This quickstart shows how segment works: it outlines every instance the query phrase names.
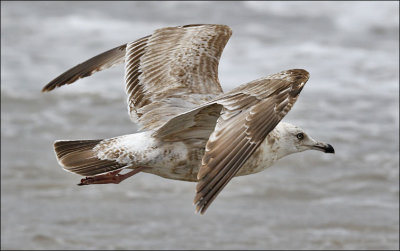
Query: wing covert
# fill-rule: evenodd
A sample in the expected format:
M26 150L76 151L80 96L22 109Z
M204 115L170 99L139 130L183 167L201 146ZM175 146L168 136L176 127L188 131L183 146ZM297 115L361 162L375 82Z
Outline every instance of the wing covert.
M198 175L198 183L196 189L196 195L194 201L197 211L204 213L208 207L223 188L232 179L247 160L255 151L260 145L268 134L280 121L288 112L296 101L299 94L309 77L308 73L304 70L297 69L286 71L257 80L241 86L224 95L214 102L223 105L220 118L218 119L217 124L207 143L201 166Z

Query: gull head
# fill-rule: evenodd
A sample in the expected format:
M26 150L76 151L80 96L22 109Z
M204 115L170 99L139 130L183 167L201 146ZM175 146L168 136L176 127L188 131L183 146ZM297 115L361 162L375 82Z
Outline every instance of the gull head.
M316 150L321 151L327 153L335 153L334 148L330 144L315 140L302 129L289 123L280 122L275 129L278 136L279 134L279 143L281 152L280 157L286 156L286 155L307 150Z

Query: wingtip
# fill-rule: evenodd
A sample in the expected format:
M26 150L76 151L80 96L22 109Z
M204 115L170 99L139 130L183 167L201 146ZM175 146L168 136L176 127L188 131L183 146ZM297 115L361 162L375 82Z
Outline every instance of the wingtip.
M197 199L198 195L197 195L193 203L196 207L195 212L197 214L204 215L209 205L209 204L206 200L206 202L203 201L204 197L198 198Z
M187 25L178 26L176 27L183 28L189 28L199 26L205 26L212 27L216 29L221 29L225 30L225 31L229 37L232 35L232 29L228 25L222 24L189 24Z
M195 214L200 215L204 215L205 212L204 207L203 207L199 205L197 205L195 210Z
M307 70L303 69L291 69L293 70L288 70L294 75L299 76L305 79L306 80L308 80L310 76L309 72Z
M195 213L197 214L204 215L206 208L205 204L201 203L203 198L199 193L197 193L194 199L193 204L196 208L195 209Z
M42 88L41 92L44 93L50 92L51 90L45 87L43 88Z
M49 92L53 90L58 86L56 85L55 85L51 82L49 83L43 87L41 91L42 93Z

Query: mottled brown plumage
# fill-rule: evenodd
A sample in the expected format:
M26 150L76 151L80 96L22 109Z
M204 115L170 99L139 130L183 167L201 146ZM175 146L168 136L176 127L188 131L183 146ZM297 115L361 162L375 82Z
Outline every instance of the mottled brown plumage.
M43 88L44 93L120 63L125 63L125 80L128 99L128 109L131 119L141 127L142 132L103 140L75 141L57 141L54 146L59 163L68 171L96 177L83 179L82 184L120 183L119 170L125 168L135 169L126 178L140 171L152 173L166 178L190 181L198 181L195 198L196 210L203 214L219 193L233 177L258 172L273 164L278 159L291 153L314 149L333 152L332 146L314 140L306 135L303 141L299 141L295 135L302 132L300 128L280 121L290 110L309 77L308 71L300 69L288 70L252 81L224 94L218 79L218 64L223 50L232 33L231 29L225 25L186 25L159 29L150 35L100 54L72 68L53 80Z
M206 149L198 175L199 182L196 188L197 192L194 202L197 206L198 211L204 212L209 205L223 188L236 174L242 166L260 145L268 134L280 121L287 113L293 105L296 100L298 95L309 77L309 73L304 70L290 70L278 74L272 75L266 78L259 79L233 90L225 96L218 98L215 102L223 105L222 114L217 124L206 145Z
M220 25L198 25L192 26L188 25L183 27L171 27L156 30L149 38L144 46L139 46L134 43L127 45L125 79L128 97L128 105L131 117L141 125L143 129L156 129L172 118L176 116L209 100L216 95L223 93L218 78L218 64L222 51L231 35L231 30L228 26ZM144 50L140 58L137 52Z

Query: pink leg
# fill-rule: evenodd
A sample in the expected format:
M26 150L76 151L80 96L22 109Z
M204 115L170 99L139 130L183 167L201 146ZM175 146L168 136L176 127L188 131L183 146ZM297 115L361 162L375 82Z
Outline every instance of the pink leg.
M87 177L83 179L81 179L81 183L77 184L80 186L82 185L99 184L111 184L109 183L117 184L141 171L147 167L139 167L125 174L118 174L123 170L118 170L114 171L104 174L95 176Z

